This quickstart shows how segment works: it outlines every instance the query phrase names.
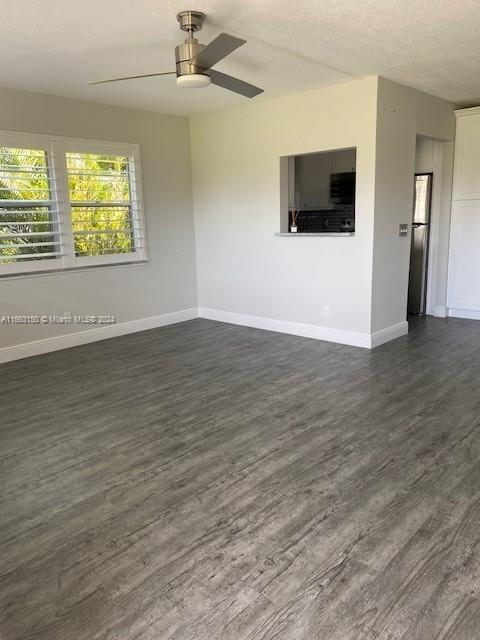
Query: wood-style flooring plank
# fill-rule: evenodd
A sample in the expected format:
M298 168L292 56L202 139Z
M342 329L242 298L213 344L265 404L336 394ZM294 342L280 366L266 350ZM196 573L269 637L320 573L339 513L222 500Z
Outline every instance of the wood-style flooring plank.
M0 429L0 639L15 640L478 640L480 633L480 324L472 320L414 319L409 335L370 351L201 320L127 336L0 366L2 405Z

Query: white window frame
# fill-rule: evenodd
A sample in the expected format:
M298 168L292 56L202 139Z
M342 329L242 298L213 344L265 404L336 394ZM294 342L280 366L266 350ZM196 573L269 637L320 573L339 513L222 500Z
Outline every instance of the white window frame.
M57 214L60 224L60 244L62 255L54 258L12 262L0 265L0 277L5 276L76 269L97 266L144 262L148 260L142 185L140 147L134 144L52 136L5 131L0 131L0 147L8 147L45 150L48 155L51 172L50 184L53 209ZM132 222L135 240L140 242L140 247L131 253L112 254L95 256L76 256L72 226L72 213L70 204L66 158L66 152L92 153L128 156L132 161L130 167L130 186Z

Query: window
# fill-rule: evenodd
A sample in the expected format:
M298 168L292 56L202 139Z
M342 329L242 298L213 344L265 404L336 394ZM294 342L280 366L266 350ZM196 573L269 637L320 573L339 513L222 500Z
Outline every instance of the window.
M139 147L129 145L79 140L56 139L50 140L42 136L29 136L20 134L0 133L0 274L21 273L146 260L146 253L140 178Z

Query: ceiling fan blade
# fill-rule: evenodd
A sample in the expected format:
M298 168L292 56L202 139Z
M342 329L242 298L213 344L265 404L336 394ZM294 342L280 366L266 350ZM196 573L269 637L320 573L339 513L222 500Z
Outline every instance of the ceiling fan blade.
M204 69L209 69L236 49L246 43L246 40L240 39L224 33L222 33L196 55L189 62Z
M87 83L90 85L95 85L99 84L115 82L119 81L135 79L151 77L169 75L176 75L176 70L171 72L165 72L145 74L118 78L95 81Z
M215 70L210 70L210 74L211 82L216 85L234 92L249 98L252 98L264 91L264 90L238 79Z

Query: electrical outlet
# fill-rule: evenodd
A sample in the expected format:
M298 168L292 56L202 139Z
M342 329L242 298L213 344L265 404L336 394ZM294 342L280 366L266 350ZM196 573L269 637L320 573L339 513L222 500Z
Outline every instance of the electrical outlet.
M322 316L324 319L328 319L330 316L330 309L329 305L323 305L322 310Z
M407 224L400 224L399 227L399 237L407 237L408 235L408 231L409 225Z

